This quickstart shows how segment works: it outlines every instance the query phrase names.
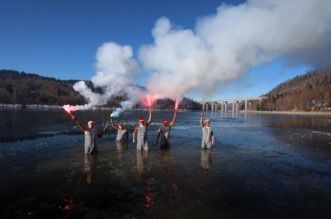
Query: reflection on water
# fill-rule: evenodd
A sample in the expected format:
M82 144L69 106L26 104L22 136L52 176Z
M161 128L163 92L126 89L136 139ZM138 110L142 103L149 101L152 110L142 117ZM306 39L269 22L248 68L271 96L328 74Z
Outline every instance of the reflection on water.
M144 181L144 180L149 179L148 164L148 151L137 151L136 156L137 154L136 161L137 179Z
M116 132L109 132L98 141L99 153L85 156L83 152L84 138L69 118L59 112L34 112L33 122L28 111L20 113L14 111L12 119L5 119L9 127L5 130L20 133L21 128L33 123L34 128L24 131L24 135L37 135L36 139L17 141L0 141L0 196L5 198L0 201L0 218L330 218L331 191L330 187L331 181L330 120L323 117L315 117L232 113L206 113L206 117L210 118L215 135L216 141L212 149L200 149L201 139L200 112L180 112L171 134L171 147L163 148L151 144L149 151L138 151L132 142L116 142ZM171 117L173 112L158 112L153 113L153 121L149 128L148 139L155 139L163 117ZM101 127L104 119L109 117L109 112L82 111L80 117L82 121L94 118ZM132 134L138 113L134 111L124 115L121 119ZM37 133L52 133L60 133L45 138ZM12 114L5 112L7 117ZM16 122L18 129L14 129Z
M160 171L165 174L170 178L169 183L167 186L168 187L167 189L169 197L173 200L178 204L179 204L181 200L180 196L179 187L176 176L174 167L173 166L170 161L170 147L161 147L159 151L158 150L157 159L158 164L160 167Z
M61 198L61 202L64 203L60 205L59 208L63 213L66 216L63 218L71 218L73 213L76 209L77 208L82 207L82 203L78 203L80 202L79 198L80 194L82 191L84 186L84 182L87 182L88 184L92 184L92 182L95 170L98 155L95 153L93 154L84 154L83 171L76 185L71 192L64 194Z
M211 149L205 148L207 149L202 149L201 152L201 165L200 163L201 169L201 174L207 176L208 176L208 172L209 168L212 163L212 149Z
M120 162L123 158L123 157L128 149L128 142L126 141L116 141L117 157L117 158Z
M96 164L97 159L97 155L96 153L94 154L85 154L84 159L84 173L86 176L87 181L90 185L92 183L93 175L94 175L94 171Z
M148 151L143 150L135 152L137 156L136 159L136 164L137 178L138 180L146 185L144 192L144 210L146 215L152 215L154 212L155 204L154 200L155 196L155 185L154 181L151 177L149 169L149 162Z

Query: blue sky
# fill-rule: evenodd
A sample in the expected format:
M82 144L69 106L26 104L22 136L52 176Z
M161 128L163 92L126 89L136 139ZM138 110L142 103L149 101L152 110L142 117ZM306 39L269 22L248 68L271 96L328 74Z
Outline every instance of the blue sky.
M167 18L173 25L172 32L179 30L190 30L195 34L197 30L197 22L207 20L217 13L221 15L221 21L228 21L231 27L231 19L243 17L250 21L251 17L250 13L245 13L253 8L256 10L259 0L249 2L233 0L229 1L204 0L170 0L166 1L144 0L101 0L92 1L74 0L0 0L0 69L8 69L22 71L60 79L68 79L89 80L96 75L96 54L99 48L106 43L113 42L122 46L129 45L132 49L132 59L136 60L141 70L140 74L133 75L130 81L144 85L153 72L163 68L157 66L145 65L147 57L139 59L139 49L146 45L155 45L155 38L152 34L158 20L163 17ZM209 77L205 81L211 83L212 89L206 91L199 85L189 85L186 90L181 90L182 94L198 100L202 98L217 99L247 97L254 97L264 94L282 82L299 74L304 74L307 70L318 67L318 61L310 59L311 55L307 51L318 51L322 46L318 45L305 48L306 42L303 43L288 51L278 47L268 50L270 46L261 47L254 61L248 61L250 56L237 57L242 63L234 75L223 80L219 77ZM243 35L258 27L269 23L265 20L262 24L254 23L239 26L234 23L234 28L229 30L241 30ZM323 35L331 29L327 29L317 37L316 41L330 42L330 38ZM253 35L249 35L238 43L244 42ZM326 20L330 18L330 12L326 11ZM229 32L225 31L219 33L221 37ZM223 4L222 12L216 10ZM270 25L276 25L271 17ZM321 62L322 66L329 63ZM260 53L265 54L261 59ZM251 27L248 31L244 27ZM304 54L298 58L297 54ZM326 1L320 0L323 5ZM177 86L184 82L179 81ZM191 78L186 76L186 81ZM283 36L287 34L285 29ZM272 43L277 44L276 39ZM283 22L284 27L288 24ZM296 8L300 6L293 4ZM312 31L305 29L301 31ZM300 27L298 31L300 37ZM226 51L231 51L231 47Z

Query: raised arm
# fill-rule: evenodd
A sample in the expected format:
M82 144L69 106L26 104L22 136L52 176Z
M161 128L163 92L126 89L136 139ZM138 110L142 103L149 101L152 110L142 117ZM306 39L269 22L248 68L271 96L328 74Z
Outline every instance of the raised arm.
M117 130L119 129L117 125L115 125L113 120L111 116L111 121L110 119L112 127Z
M204 112L203 110L200 118L200 124L203 129L204 127L203 120L204 116Z
M97 134L98 137L102 137L104 133L105 133L107 129L109 124L108 121L107 121L105 126L101 132L100 130Z
M152 118L152 110L150 107L149 112L149 117L146 123L146 126L149 126L150 122L151 124Z
M81 123L76 117L76 116L71 113L70 114L72 118L80 128L84 131L88 130L88 128Z
M177 112L176 108L174 111L174 115L173 119L169 124L169 125L171 128L174 124L176 120Z

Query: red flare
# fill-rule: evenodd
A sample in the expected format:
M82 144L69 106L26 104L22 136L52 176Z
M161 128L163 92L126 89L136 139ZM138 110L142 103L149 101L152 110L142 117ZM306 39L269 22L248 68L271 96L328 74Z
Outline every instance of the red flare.
M155 100L153 96L147 95L146 98L144 105L145 105L149 108L151 108L155 102Z
M175 110L179 109L178 108L178 101L176 99L175 104Z
M71 106L69 105L64 105L63 107L66 112L71 115Z

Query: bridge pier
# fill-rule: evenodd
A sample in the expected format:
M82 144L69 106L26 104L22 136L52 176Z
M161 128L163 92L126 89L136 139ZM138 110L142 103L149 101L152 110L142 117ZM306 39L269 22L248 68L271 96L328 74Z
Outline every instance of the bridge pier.
M208 100L205 102L203 102L203 106L206 111L208 111L209 106L212 112L217 112L218 108L218 104L220 104L221 109L219 109L223 112L227 112L228 111L227 107L228 103L230 104L232 100L232 112L236 112L240 111L240 102L244 101L244 109L245 111L249 110L249 106L253 100L257 100L259 101L259 105L261 105L261 101L266 97L259 97L257 98L254 97L250 98L238 98L232 99L214 100Z

